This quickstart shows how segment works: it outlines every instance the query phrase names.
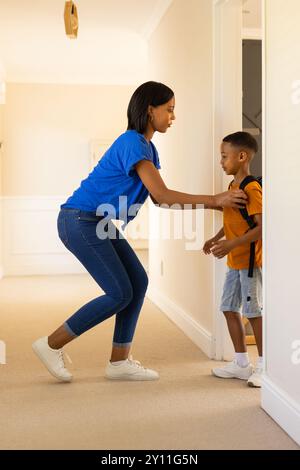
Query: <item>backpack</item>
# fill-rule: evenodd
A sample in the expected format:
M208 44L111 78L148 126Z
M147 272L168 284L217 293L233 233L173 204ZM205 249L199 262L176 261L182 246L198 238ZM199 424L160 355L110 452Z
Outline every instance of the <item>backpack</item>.
M255 243L257 242L252 242L250 245L250 253L249 262L248 277L252 278L253 277L253 273L255 261ZM262 187L262 176L256 177L249 175L242 181L239 187L239 189L244 190L247 185L252 182L258 182L261 187ZM246 210L246 208L247 207L239 209L239 210L242 216L246 221L248 223L249 229L249 230L255 228L256 224L253 216L249 216L247 209ZM233 182L231 182L229 186L229 188L230 188Z

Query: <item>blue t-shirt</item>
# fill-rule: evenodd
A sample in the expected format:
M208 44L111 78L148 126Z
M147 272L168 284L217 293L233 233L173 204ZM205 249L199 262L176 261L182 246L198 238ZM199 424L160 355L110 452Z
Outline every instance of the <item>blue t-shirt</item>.
M135 164L142 160L148 160L152 162L157 169L161 169L158 153L153 143L147 141L143 135L134 130L128 130L119 136L105 153L88 177L82 181L80 187L69 197L65 203L61 205L61 208L73 208L88 211L95 212L99 215L106 215L113 219L120 219L125 221L124 226L137 215L138 210L148 197L149 192L142 182L134 168Z

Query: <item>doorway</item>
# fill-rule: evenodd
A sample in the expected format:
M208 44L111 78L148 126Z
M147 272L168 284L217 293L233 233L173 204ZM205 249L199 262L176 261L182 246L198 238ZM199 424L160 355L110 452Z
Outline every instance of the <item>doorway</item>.
M254 176L262 176L262 40L256 40L244 39L242 43L243 65L242 63L243 71L243 130L252 134L258 143L259 150L254 159L251 166L251 171Z
M262 49L262 18L261 13L262 5L260 1L238 0L215 0L214 7L214 95L215 99L214 112L214 193L228 190L230 178L225 176L220 169L219 160L219 147L222 137L235 131L244 129L251 133L257 140L260 150L253 162L251 170L254 176L262 176ZM214 357L218 360L232 360L234 352L225 321L219 310L219 303L221 296L226 267L226 261L214 260L214 330L215 346ZM218 231L222 223L221 214L214 214L214 234ZM252 330L247 327L246 334L253 337Z

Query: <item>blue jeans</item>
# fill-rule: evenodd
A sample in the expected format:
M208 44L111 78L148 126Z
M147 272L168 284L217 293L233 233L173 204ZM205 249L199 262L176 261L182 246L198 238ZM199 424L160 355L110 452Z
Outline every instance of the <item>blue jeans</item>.
M106 238L100 239L96 232L97 224L103 218L93 213L80 210L63 208L59 214L57 223L59 236L66 248L75 255L105 293L84 305L64 323L65 328L71 335L78 336L115 314L116 316L113 344L122 347L129 346L132 341L138 319L144 300L148 284L148 276L135 253L129 244L117 229L115 225L110 221L105 225ZM115 231L116 239L111 235Z

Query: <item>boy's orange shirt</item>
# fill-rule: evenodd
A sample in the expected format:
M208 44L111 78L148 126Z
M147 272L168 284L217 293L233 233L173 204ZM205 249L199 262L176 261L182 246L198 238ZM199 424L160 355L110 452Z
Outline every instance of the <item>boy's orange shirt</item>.
M227 240L232 240L245 234L250 229L247 223L243 218L239 210L231 208L224 208L223 213L224 232ZM249 265L250 249L250 243L248 243L237 247L228 254L227 259L227 265L233 269L248 269ZM262 190L258 182L251 182L246 186L245 191L248 197L248 202L246 207L249 215L262 214ZM258 240L256 243L255 267L262 267L262 240ZM239 186L232 183L230 190L239 189Z

